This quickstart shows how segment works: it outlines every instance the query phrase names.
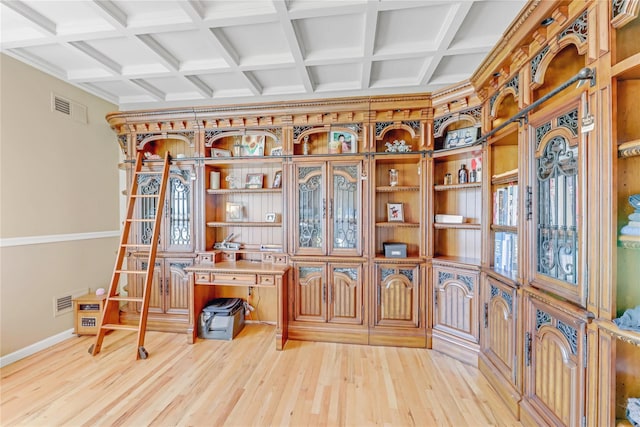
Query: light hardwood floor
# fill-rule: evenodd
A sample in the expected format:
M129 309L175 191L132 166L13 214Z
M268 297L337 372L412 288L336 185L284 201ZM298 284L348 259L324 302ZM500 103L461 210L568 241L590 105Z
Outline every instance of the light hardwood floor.
M274 328L268 325L250 324L232 341L200 340L194 345L187 345L185 335L149 332L145 344L150 358L138 361L134 359L135 334L117 331L105 337L102 352L93 358L87 351L95 337L75 337L46 350L1 369L0 396L0 425L5 426L97 426L101 425L146 426L218 426L223 425L250 426L332 426L336 425L357 426L377 425L396 426L520 426L478 370L431 350L324 343L289 341L284 351L275 351Z

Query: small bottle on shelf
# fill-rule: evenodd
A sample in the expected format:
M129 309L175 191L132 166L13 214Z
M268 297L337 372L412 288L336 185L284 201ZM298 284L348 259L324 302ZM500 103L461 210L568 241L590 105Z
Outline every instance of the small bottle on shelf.
M444 185L451 185L453 183L452 180L452 174L450 173L446 173L444 177Z
M477 182L477 173L476 169L472 169L469 173L469 181L470 183L474 183Z
M458 182L459 184L463 184L468 182L468 171L465 164L462 164L462 165L458 172Z

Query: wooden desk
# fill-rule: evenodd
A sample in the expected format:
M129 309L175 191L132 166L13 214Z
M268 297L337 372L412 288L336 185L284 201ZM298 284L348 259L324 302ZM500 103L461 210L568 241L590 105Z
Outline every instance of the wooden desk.
M287 340L287 281L289 266L285 264L277 264L258 262L246 260L238 260L209 263L199 263L184 269L190 273L189 282L190 292L193 296L190 311L190 325L188 337L190 343L194 343L197 337L198 329L198 318L203 308L208 302L216 297L216 286L232 286L276 288L277 295L276 350L282 350Z

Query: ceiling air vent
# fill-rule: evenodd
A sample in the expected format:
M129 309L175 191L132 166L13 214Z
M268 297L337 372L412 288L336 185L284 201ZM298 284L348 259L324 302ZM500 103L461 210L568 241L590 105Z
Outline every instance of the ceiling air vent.
M52 111L56 111L66 115L70 117L76 121L86 124L87 122L87 107L77 102L68 99L54 93L52 93Z

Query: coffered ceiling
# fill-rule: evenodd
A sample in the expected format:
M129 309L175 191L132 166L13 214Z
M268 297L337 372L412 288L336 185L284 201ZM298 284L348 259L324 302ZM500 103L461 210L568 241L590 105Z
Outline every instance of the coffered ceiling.
M1 22L0 43L2 52L118 105L123 110L195 105L199 106L267 101L434 91L469 78L524 6L525 0L442 1L426 0L148 0L139 1L107 0L60 1L53 0L1 0L0 5Z

